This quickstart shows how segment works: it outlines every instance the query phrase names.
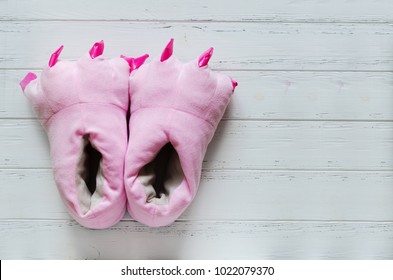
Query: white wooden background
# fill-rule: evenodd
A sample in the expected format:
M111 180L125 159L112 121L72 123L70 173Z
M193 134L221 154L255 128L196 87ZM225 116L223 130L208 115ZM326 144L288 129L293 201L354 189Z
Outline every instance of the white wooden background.
M103 1L0 0L0 259L28 258L39 259L153 259L194 258L255 259L393 259L393 0L340 0L322 1L300 0L185 1L181 0ZM158 56L170 37L175 37L175 54L183 60L193 59L210 46L216 47L210 67L229 74L239 82L239 87L206 155L199 194L190 208L171 226L158 229L147 228L127 216L117 225L107 230L86 230L71 220L57 194L50 167L48 143L43 131L22 94L18 84L27 71L40 69L59 45L66 45L61 58L74 60L88 50L95 41L105 39L107 56L149 54Z

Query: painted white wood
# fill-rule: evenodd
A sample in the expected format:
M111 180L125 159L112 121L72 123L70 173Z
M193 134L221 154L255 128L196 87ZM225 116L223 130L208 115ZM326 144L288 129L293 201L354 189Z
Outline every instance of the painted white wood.
M229 120L221 122L209 147L203 163L204 169L292 169L301 170L306 169L321 170L393 170L393 122L355 122L333 121L241 121ZM0 120L0 144L3 150L0 156L0 168L50 168L49 145L44 132L37 120Z
M30 0L2 0L0 4L0 20L117 20L182 20L193 21L197 20L218 21L261 21L320 22L392 22L393 18L392 14L393 4L390 0L362 0L352 1L332 0L328 1L288 0L271 1L267 0L254 0L234 1L218 0L212 1L206 0L190 1L176 0L166 1L144 0L142 5L135 1L122 0L114 2L90 0L84 1L74 0L70 1Z
M156 229L152 229L131 221L121 222L108 230L88 230L71 221L36 221L23 220L19 221L0 221L0 259L20 258L47 259L158 259L316 259L393 259L393 223L325 222L270 222L256 221L206 222L202 221L194 222L177 222L172 226Z
M215 53L210 64L213 68L226 69L283 70L336 70L393 71L393 24L360 24L346 23L334 24L318 23L314 24L302 23L235 23L197 22L179 23L143 22L69 21L53 21L49 22L35 21L4 21L1 28L7 32L0 32L0 55L0 68L40 68L47 64L50 54L62 44L66 45L60 58L67 59L76 59L89 50L94 42L103 39L107 42L105 56L117 56L124 54L130 56L136 56L147 52L154 56L160 55L163 48L171 37L176 38L175 53L180 59L189 60L196 58L209 47L215 46Z
M294 171L251 171L203 170L200 188L193 203L179 219L188 221L209 220L243 221L248 220L302 220L379 221L393 221L393 172L334 172L320 171L316 172ZM31 169L0 170L0 219L71 219L68 214L58 194L50 169L37 170ZM130 220L127 214L123 219Z
M310 120L393 120L393 72L313 72L251 71L223 71L238 81L239 85L232 99L230 106L223 119L241 119ZM0 118L34 118L31 108L23 94L19 85L20 80L25 76L28 70L2 70L0 74L0 83L5 92L0 97Z
M299 0L191 1L98 1L2 0L0 7L0 258L132 259L139 258L215 258L308 259L313 258L336 259L393 259L393 254L393 108L393 4L392 0L320 1ZM51 174L48 141L17 84L29 69L39 72L55 49L61 44L65 45L61 59L76 59L90 48L94 41L105 39L105 56L138 55L147 52L154 56L159 55L170 37L175 37L175 54L182 60L192 60L211 45L216 48L210 64L212 68L225 71L239 82L239 86L204 160L201 188L193 204L173 226L157 229L145 228L127 216L116 226L107 230L86 230L70 220L58 195Z

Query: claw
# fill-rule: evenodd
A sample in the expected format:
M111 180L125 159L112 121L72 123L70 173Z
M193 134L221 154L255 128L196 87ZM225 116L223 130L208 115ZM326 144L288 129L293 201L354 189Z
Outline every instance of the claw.
M126 61L129 65L132 70L134 66L134 58L132 58L122 55L119 56Z
M141 56L134 59L135 70L136 69L137 69L144 64L144 63L149 56L148 54L145 54Z
M139 68L145 61L149 56L150 55L146 54L140 57L134 58L130 58L123 55L119 56L122 58L128 62L130 68L130 72Z
M236 81L231 79L232 85L232 91L233 93L235 89L238 85L238 81L237 83Z
M51 56L48 64L50 68L51 67L52 67L57 63L58 59L59 56L62 51L64 46L62 44Z
M213 50L215 50L211 47L200 56L198 61L198 65L200 68L206 66L208 63L213 53Z
M24 91L26 87L31 81L36 79L37 78L36 74L35 74L31 72L29 72L20 83L20 85L22 89L22 91Z
M160 60L161 62L165 61L171 57L173 53L173 44L174 40L172 37L169 42L163 51L161 55L161 59Z
M101 55L103 55L102 54L104 50L104 42L102 39L100 42L96 42L92 47L89 52L90 55L92 59L93 59Z

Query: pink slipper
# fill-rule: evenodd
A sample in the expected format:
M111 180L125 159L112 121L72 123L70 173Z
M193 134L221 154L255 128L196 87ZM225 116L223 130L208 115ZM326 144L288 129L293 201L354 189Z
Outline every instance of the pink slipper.
M36 75L30 72L20 84L26 96L30 101L48 135L55 180L59 191L70 213L81 225L91 228L106 228L118 222L124 215L126 204L123 176L124 158L127 145L127 129L126 116L129 102L128 93L128 83L130 68L127 62L123 58L105 59L101 56L104 46L102 41L95 44L92 49L77 61L57 61L63 47L59 48L52 56L47 67L43 71L40 78L36 79Z
M212 54L212 47L198 59L184 64L172 56L173 38L164 51L161 57L153 60L150 64L144 65L137 71L131 74L129 88L131 104L131 116L129 124L129 141L125 164L125 185L128 201L127 207L130 215L140 222L153 227L164 226L173 222L189 205L196 194L200 179L202 161L208 145L229 102L233 91L237 83L225 75L214 72L207 68L207 64Z

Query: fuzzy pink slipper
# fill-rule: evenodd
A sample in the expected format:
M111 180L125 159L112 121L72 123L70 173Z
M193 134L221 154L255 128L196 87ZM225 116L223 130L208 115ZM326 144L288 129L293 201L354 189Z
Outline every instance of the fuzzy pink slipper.
M129 88L131 104L131 116L129 124L129 141L125 164L125 185L128 201L127 207L131 216L141 223L154 227L169 225L187 208L195 196L199 185L202 163L207 147L228 104L233 91L237 83L227 76L219 73L214 72L207 68L207 64L212 54L211 48L198 59L184 64L172 56L173 38L163 52L161 58L154 59L151 63L143 65L139 70L131 74Z
M29 73L21 83L21 87L34 108L49 138L54 175L58 189L70 213L81 225L91 228L106 228L118 222L124 215L126 204L126 198L124 190L124 160L127 144L127 126L126 117L129 102L128 93L128 83L130 68L129 63L122 58L106 59L102 57L104 45L102 41L95 44L92 49L77 61L58 61L62 46L53 54L47 66L38 80L34 73Z

